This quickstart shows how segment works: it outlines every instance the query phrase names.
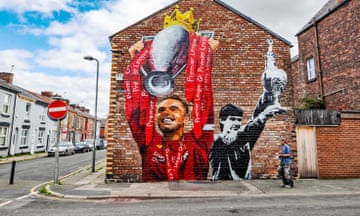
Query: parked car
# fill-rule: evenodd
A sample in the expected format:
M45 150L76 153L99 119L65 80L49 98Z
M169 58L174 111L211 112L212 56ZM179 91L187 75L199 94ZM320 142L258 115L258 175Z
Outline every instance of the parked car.
M89 145L85 142L79 142L75 144L75 152L78 153L82 153L91 151L91 149L90 145Z
M92 151L94 148L94 143L93 139L88 139L84 140L84 142L85 143L90 147L90 151Z
M67 155L71 155L75 154L75 149L74 145L70 142L62 142L58 144L59 148L59 155L63 155L63 156ZM48 151L48 156L55 156L56 149L56 145L55 145L51 147L50 147Z
M105 146L105 142L107 142L102 139L97 139L96 145L96 149L98 150L107 148Z

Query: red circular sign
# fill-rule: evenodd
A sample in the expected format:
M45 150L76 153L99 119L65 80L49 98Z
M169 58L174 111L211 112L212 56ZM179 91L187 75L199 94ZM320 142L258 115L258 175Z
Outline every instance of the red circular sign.
M51 118L56 120L65 118L65 117L67 113L67 105L64 101L58 100L54 100L56 101L52 101L48 106L48 116Z

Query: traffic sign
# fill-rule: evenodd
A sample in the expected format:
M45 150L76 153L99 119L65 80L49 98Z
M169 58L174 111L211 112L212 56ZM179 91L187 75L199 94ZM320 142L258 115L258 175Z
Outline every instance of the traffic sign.
M61 120L66 117L67 111L67 105L64 101L60 100L54 100L56 101L52 101L48 106L48 115L51 119L56 120Z

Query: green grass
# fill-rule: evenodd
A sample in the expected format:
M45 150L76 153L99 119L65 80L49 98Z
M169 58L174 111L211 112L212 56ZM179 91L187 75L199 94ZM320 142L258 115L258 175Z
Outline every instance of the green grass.
M38 191L42 194L49 195L51 194L47 189L45 184L43 187L42 185L42 188Z
M95 170L97 172L98 172L104 168L105 167L100 167Z

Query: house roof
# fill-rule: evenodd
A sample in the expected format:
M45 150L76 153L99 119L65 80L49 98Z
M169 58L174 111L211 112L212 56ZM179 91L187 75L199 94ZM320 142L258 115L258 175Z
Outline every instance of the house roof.
M335 11L345 3L351 0L329 0L311 19L308 23L304 24L306 25L295 35L297 36L305 31L312 26L317 22L318 22L327 16Z
M17 87L12 85L13 84L10 84L6 81L2 79L0 79L0 88L9 90L10 91L11 91L16 94L17 93L21 92L20 91Z
M15 85L9 83L1 79L0 80L0 87L4 89L8 89L10 91L14 92L15 94L19 94L18 93L27 97L35 100L36 101L44 102L42 98L41 98L36 95L35 95L31 92L25 89Z
M293 45L292 43L283 37L276 33L272 31L260 23L256 21L250 17L242 13L234 8L230 5L220 0L214 0L214 2L219 4L236 14L248 21L259 27L265 31L269 33L280 40L287 44L288 46L292 47ZM175 2L168 5L159 10L137 22L129 26L128 26L121 30L110 36L109 37L110 41L112 37L113 37L119 33L132 26L135 25L143 20L144 20L150 17L159 12L159 11L177 4L180 0L179 1L175 1Z

